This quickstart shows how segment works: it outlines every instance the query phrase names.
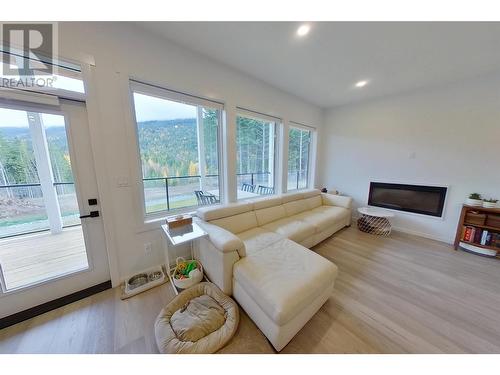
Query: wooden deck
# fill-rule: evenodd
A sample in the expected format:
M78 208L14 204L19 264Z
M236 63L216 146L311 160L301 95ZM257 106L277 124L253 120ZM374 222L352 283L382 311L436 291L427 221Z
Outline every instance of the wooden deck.
M88 262L84 242L82 228L78 226L64 229L62 233L53 235L48 232L15 237L0 240L0 264L2 268L7 289L10 290L46 280L69 273L88 268Z

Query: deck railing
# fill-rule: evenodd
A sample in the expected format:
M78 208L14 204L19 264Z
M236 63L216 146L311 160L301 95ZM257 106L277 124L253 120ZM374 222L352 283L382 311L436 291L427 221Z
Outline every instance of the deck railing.
M202 177L201 175L190 175L188 176L179 176L157 177L143 178L143 182L152 181L162 181L161 185L164 190L164 199L166 199L166 207L169 211L172 207L172 190L175 188L179 190L181 195L195 193L187 186L182 190L182 182L191 179L198 179L197 184ZM40 187L41 183L27 183L25 184L18 184L0 185L0 197L23 198L42 198L42 193ZM271 172L251 172L247 173L237 173L238 187L244 183L248 183L252 185L268 185L268 179ZM307 186L307 171L289 171L288 176L288 189L298 189ZM74 185L74 182L54 182L53 184L59 194L64 194L64 186L70 185ZM203 177L210 179L218 178L218 174L210 174ZM213 186L212 190L218 190L218 180Z
M305 188L307 187L308 171L306 170L298 170L296 171L289 171L288 174L288 190L300 189Z
M163 181L162 185L165 191L166 205L167 210L171 210L172 202L171 200L172 196L171 190L175 187L175 183L180 183L184 180L191 179L200 179L203 177L201 175L191 175L187 176L179 176L159 177L143 178L143 181ZM260 183L264 184L264 179L258 176L269 176L271 172L251 172L249 173L237 173L237 177L242 181L238 181L240 186L242 182L247 181L253 185ZM209 180L211 178L218 178L219 174L211 174L203 176ZM213 186L213 189L206 189L209 190L218 190L218 183ZM193 194L194 199L194 191L189 191L189 194ZM188 193L187 191L184 193Z
M0 189L7 189L5 190L0 190L0 198L2 193L6 193L8 197L25 198L27 197L32 198L42 198L41 190L35 190L30 188L38 187L37 188L41 187L41 183L26 183L22 184L16 184L0 185ZM74 185L74 182L54 182L53 185L56 189L60 186ZM13 189L19 189L26 188L25 192L14 192Z
M49 230L49 226L46 208L40 183L24 183L20 184L12 184L0 185L0 238L4 238L19 235ZM62 225L64 228L80 224L78 217L79 213L74 188L74 182L54 182L53 185L59 201L59 208L62 219Z

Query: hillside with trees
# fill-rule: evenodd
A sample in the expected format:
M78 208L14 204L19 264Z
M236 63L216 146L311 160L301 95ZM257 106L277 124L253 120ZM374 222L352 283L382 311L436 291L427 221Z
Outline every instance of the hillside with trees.
M163 120L140 122L138 126L138 138L140 146L143 178L191 176L199 175L198 145L196 121L193 117L188 119ZM2 127L0 131L0 185L38 183L38 178L33 149L28 128ZM266 122L244 117L237 117L237 173L246 173L265 172L269 170L269 147L272 147L270 132L274 132L274 128ZM46 134L55 182L73 182L68 146L64 127L47 127ZM217 130L217 111L203 109L205 161L205 174L212 175L218 174ZM293 129L290 133L289 171L307 169L307 160L302 157L308 152L309 142L309 133Z
M22 184L39 183L36 164L30 133L28 128L5 127L0 129L0 185ZM73 180L67 143L66 135L64 127L50 127L46 129L46 135L55 182L72 182Z

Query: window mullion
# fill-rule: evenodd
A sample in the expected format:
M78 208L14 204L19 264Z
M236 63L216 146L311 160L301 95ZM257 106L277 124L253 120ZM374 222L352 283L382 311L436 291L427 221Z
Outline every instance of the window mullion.
M202 107L198 106L197 109L197 116L196 123L197 127L198 147L198 166L200 178L200 190L204 191L206 187L205 164L205 146L204 133L203 128L204 130L203 117L203 111Z
M44 202L47 213L50 228L52 233L61 233L63 225L60 208L54 184L54 180L50 160L48 146L41 116L38 112L27 112L29 127L32 139L35 158L37 167L37 171L40 182Z

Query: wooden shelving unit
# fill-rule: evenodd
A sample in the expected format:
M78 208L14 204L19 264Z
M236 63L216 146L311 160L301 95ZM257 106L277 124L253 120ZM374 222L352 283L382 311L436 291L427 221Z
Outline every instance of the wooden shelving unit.
M486 225L486 220L484 224L474 224L467 221L467 216L470 211L478 212L487 216L490 215L500 215L500 208L485 208L481 207L469 206L464 204L461 213L459 221L457 227L456 235L454 245L455 250L458 250L460 243L462 242L466 244L480 248L497 251L498 252L496 257L500 259L500 248L494 245L493 246L483 245L470 241L466 241L462 238L463 234L463 230L464 226L474 227L477 229L481 229L486 230L497 233L500 233L500 223L499 226Z

